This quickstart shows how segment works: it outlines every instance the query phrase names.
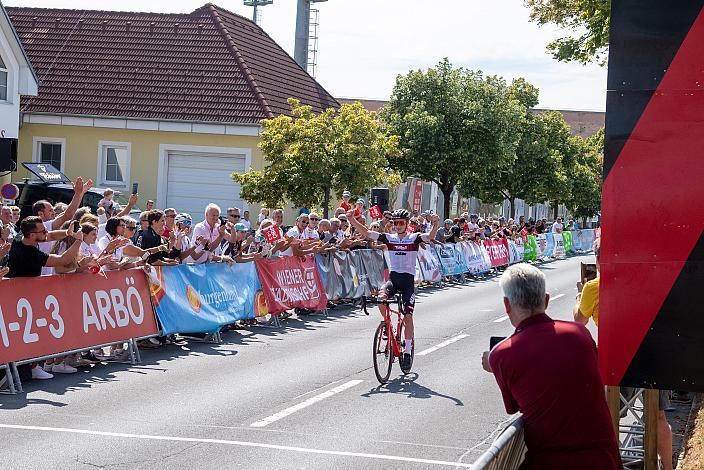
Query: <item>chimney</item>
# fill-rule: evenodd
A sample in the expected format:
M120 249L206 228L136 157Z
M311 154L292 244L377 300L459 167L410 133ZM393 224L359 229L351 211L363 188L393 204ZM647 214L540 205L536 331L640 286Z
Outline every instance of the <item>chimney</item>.
M202 34L204 26L203 24L198 24L198 31L199 35Z
M152 34L154 33L154 29L155 23L153 22L151 22L149 27L149 31L151 35Z
M105 32L107 27L107 20L103 20L102 25L102 31Z
M126 31L129 32L130 32L131 24L132 24L131 22L127 22L126 25Z
M174 26L174 30L175 34L178 34L179 27L179 23L175 23Z

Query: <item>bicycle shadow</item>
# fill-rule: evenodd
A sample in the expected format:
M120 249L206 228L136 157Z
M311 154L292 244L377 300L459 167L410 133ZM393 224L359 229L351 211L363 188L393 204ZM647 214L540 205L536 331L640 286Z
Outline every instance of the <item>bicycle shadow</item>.
M407 394L408 398L421 399L428 399L434 397L444 398L454 402L456 406L465 406L462 401L454 397L437 392L416 382L419 376L417 373L413 372L404 376L396 378L384 384L371 389L369 392L361 394L362 397L369 398L375 395L386 394L390 393L397 394Z

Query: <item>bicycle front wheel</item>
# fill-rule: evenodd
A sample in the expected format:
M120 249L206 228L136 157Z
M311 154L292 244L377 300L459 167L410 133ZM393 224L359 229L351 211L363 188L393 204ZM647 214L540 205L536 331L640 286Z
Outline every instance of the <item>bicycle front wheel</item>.
M382 384L387 383L390 376L394 357L391 342L391 336L386 323L382 321L377 328L374 336L373 349L373 360L375 373L378 380Z

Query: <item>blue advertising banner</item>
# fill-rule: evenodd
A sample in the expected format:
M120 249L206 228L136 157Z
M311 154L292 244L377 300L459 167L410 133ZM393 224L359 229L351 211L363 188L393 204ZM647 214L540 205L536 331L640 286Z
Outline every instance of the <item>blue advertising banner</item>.
M462 274L468 271L465 256L461 249L453 244L447 243L441 247L439 246L435 248L441 263L442 269L445 276Z
M223 263L209 263L197 265L184 265L169 267L153 267L148 275L155 311L162 328L162 334L185 333L213 333L223 326L245 318L255 318L255 296L261 293L261 286L257 274L255 263L236 263L231 265Z
M546 249L544 255L546 258L554 256L554 252L555 246L553 234L549 232L545 233L547 245L546 244Z

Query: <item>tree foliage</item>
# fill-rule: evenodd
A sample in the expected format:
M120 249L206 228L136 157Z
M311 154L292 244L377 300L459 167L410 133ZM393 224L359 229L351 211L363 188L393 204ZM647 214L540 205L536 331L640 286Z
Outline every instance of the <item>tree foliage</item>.
M577 142L580 148L574 165L570 172L571 196L564 202L574 216L580 218L589 218L600 212L601 201L603 161L604 129L602 128L598 133L586 140L579 138Z
M367 194L370 187L388 180L388 159L399 154L397 137L387 135L375 114L368 111L358 103L342 105L339 110L331 108L317 115L313 113L311 106L301 106L300 101L290 98L292 116L280 115L273 119L262 121L263 129L259 146L265 155L265 169L241 174L233 173L232 178L242 185L242 197L249 202L261 202L270 207L281 207L290 202L298 206L313 208L322 206L326 217L332 195L340 195L346 189L355 194Z
M404 176L415 176L437 184L444 197L444 216L448 217L451 194L462 175L469 174L478 178L489 175L511 163L515 158L515 151L520 135L520 123L524 116L524 108L515 97L508 92L508 87L503 79L494 76L486 77L480 72L453 67L445 58L436 67L423 71L413 71L397 78L390 101L381 114L391 132L399 136L401 153L390 159L391 166Z
M471 174L464 174L460 181L458 188L461 195L465 197L474 196L488 202L499 203L505 199L509 201L511 218L515 216L515 199L521 199L530 204L554 201L566 200L571 192L568 175L578 149L571 135L570 130L561 113L557 112L546 112L536 113L530 109L538 103L539 90L524 79L515 79L507 92L522 104L524 116L519 125L520 139L515 152L515 159L502 166L492 173L479 178Z
M606 55L608 47L610 16L610 0L525 0L525 5L531 10L530 19L540 25L553 24L573 31L573 35L559 38L549 43L547 47L555 59L566 62L575 61L585 64L595 61L602 65L606 64Z

